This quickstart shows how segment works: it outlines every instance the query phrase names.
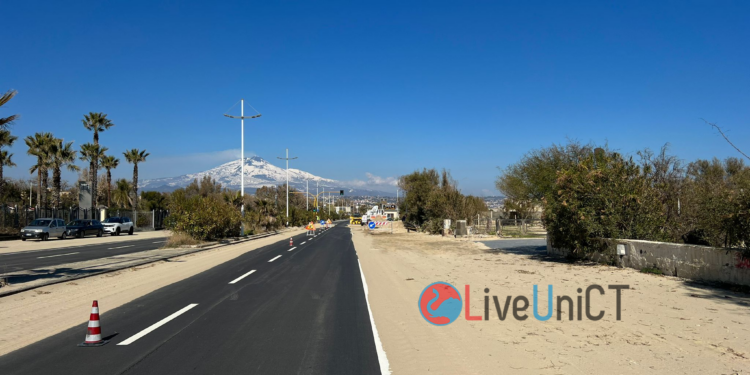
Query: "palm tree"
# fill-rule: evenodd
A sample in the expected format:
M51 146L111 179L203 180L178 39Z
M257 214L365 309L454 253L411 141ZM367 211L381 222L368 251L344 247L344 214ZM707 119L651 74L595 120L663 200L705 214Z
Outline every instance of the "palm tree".
M50 165L53 170L53 183L54 191L53 198L55 207L59 208L60 203L61 183L61 169L66 168L70 171L77 171L81 169L72 163L75 161L77 152L72 149L73 142L64 143L63 139L55 139L51 148L51 161Z
M146 157L151 155L144 150L132 149L123 153L127 162L134 165L133 174L133 188L135 195L133 210L135 211L137 207L138 201L138 163L144 162L146 161Z
M51 133L35 133L34 136L28 136L25 138L25 142L28 147L27 154L37 157L37 163L30 168L30 173L37 172L37 185L38 189L37 194L37 204L40 208L47 199L47 187L48 171L50 159L50 146L54 137Z
M0 129L7 129L18 117L18 115L13 115L4 118L0 118ZM1 107L12 99L18 92L14 90L11 90L1 95L0 96L0 107Z
M84 119L82 121L84 127L88 130L93 131L93 141L95 146L99 146L99 132L102 132L115 125L111 120L107 119L107 114L90 112L88 115L84 115ZM98 202L98 186L97 188L98 181L99 159L95 159L91 165L92 177L92 201L95 206Z
M124 207L131 206L131 201L130 192L132 187L129 182L125 179L118 179L116 183L115 191L113 193L113 200L118 207Z
M96 173L99 160L106 155L105 154L108 148L89 143L86 143L81 146L80 160L89 162L89 172L91 180L90 186L92 196L91 207L93 213L96 205Z
M16 165L11 161L12 154L11 154L4 150L0 150L0 197L4 196L3 195L4 182L3 173L3 167L6 166L10 167ZM0 130L0 149L3 147L10 146L14 143L17 137L11 135L10 130Z
M114 157L110 155L111 156L106 156L102 158L101 163L102 167L106 169L107 173L107 206L110 207L111 205L111 170L117 168L119 164L120 160Z

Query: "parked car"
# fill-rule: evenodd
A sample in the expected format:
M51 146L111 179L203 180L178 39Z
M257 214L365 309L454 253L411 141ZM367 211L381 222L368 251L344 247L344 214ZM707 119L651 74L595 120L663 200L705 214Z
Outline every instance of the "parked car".
M67 238L66 227L64 221L60 219L46 218L35 219L30 225L23 228L20 233L22 241L25 241L30 238L37 238L43 241L48 240L51 236L63 239Z
M124 232L128 233L129 235L133 235L134 229L133 222L127 217L110 217L103 221L104 232L113 235L111 236L119 235Z
M97 237L101 237L103 235L104 229L103 225L97 220L90 220L86 219L84 220L74 220L67 224L66 229L67 236L72 236L80 238L84 237L87 235L95 234Z

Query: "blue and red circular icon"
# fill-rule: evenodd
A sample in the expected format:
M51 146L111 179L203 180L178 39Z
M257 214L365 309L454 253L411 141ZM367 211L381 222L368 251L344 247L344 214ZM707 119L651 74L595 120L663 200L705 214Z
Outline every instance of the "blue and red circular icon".
M462 299L457 289L448 283L442 282L436 282L427 286L422 292L418 301L418 305L420 312L425 320L432 324L440 326L449 324L456 320L460 314L462 309Z

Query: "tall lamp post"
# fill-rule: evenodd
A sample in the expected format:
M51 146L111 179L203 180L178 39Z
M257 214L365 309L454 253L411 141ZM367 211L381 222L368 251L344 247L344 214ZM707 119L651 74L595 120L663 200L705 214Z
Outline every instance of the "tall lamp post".
M286 158L277 157L277 158L282 160L286 160L286 214L287 220L286 225L288 228L289 224L288 220L289 216L289 176L288 172L289 160L293 160L298 158L297 157L289 158L288 147L286 150Z
M244 116L244 99L241 99L241 116L233 116L226 114L223 115L226 117L236 119L241 119L241 162L240 166L241 172L241 195L242 199L241 210L241 215L243 219L243 222L241 222L241 235L244 235L244 122L245 118L252 119L257 118L263 116L259 113L255 115L247 117Z

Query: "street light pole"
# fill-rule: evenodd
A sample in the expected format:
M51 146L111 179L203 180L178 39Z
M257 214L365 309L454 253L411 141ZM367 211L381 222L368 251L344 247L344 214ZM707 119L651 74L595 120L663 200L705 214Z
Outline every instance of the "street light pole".
M246 117L244 115L244 99L241 99L241 116L237 117L226 114L223 115L226 117L237 119L237 118L241 119L241 161L240 165L241 173L241 195L242 199L241 210L241 215L244 221L244 120ZM247 117L248 119L252 119L257 118L263 116L259 113L253 116ZM241 235L244 235L244 222L241 222Z
M288 147L286 150L286 158L276 157L279 159L286 160L286 214L287 220L286 225L288 228L289 224L288 220L289 216L289 173L288 175L289 160L293 160L298 158L297 157L291 158L289 158Z

